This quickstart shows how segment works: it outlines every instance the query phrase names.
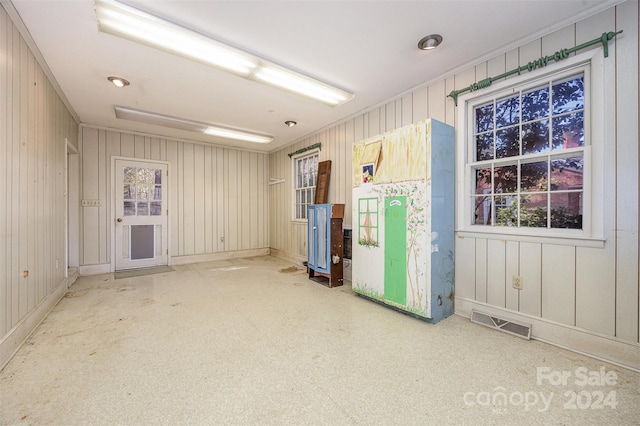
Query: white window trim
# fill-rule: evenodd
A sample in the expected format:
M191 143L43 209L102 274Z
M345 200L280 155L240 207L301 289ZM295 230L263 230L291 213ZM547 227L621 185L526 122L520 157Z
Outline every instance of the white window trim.
M297 176L296 165L298 159L314 155L314 154L318 155L318 162L320 162L320 149L316 148L311 150L295 155L291 157L292 181L292 192L291 215L291 221L295 223L306 224L309 220L306 218L296 218L296 192ZM316 188L317 186L317 177L316 179Z
M608 69L601 47L572 57L556 64L506 80L475 92L466 93L458 98L457 115L459 126L457 134L456 163L456 197L458 206L456 216L456 233L461 237L500 239L594 247L604 247L604 174L605 164L604 157L607 129L614 121L614 117L607 112L606 91L607 79L614 80L613 70ZM586 93L585 106L588 111L585 115L585 140L589 142L584 146L585 162L585 170L583 200L583 230L565 229L513 228L498 226L472 225L470 221L471 201L470 193L472 184L471 167L468 161L472 151L468 143L471 130L468 104L485 97L494 96L496 92L505 92L511 87L527 85L528 82L550 78L555 74L587 65L589 76L588 81L589 89Z

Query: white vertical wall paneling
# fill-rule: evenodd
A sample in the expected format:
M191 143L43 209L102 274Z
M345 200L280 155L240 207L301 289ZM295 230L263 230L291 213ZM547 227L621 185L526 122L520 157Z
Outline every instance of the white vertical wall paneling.
M389 101L385 106L385 123L384 132L397 128L396 123L396 110L395 112L396 104L394 101ZM369 135L372 136L374 135Z
M182 174L183 178L181 192L183 195L182 205L184 210L182 215L183 225L183 252L180 254L190 255L196 253L195 246L195 229L196 225L195 218L195 200L196 196L195 187L195 163L194 144L182 143L184 168Z
M28 176L27 174L28 185L27 196L29 201L27 214L28 222L26 238L30 253L26 270L35 271L40 257L37 241L38 216L37 211L38 200L37 195L37 182L39 170L36 162L38 150L36 135L37 130L36 99L36 92L37 88L34 84L37 72L37 63L34 56L29 51L28 67L26 79L27 88L24 89L28 100L27 115L27 122L28 130L26 136L28 147L27 157L31 160L28 163ZM39 293L37 276L35 272L28 277L29 282L28 291L28 305L30 310L34 307L39 300L38 291ZM0 302L0 307L5 305ZM0 116L5 116L1 112ZM2 222L0 219L0 227Z
M515 241L507 241L505 248L506 252L505 253L505 308L515 311L519 311L520 290L513 288L513 276L520 276L519 265L519 242Z
M29 212L29 205L31 201L29 197L29 149L28 128L29 122L28 117L29 109L28 74L29 76L28 50L26 43L17 33L15 38L19 43L19 68L18 73L20 77L14 84L14 89L19 96L19 107L15 118L19 123L19 137L15 138L20 148L19 178L20 186L19 192L20 202L20 218L19 237L20 255L19 270L29 270L30 259L28 240ZM21 318L34 306L29 304L29 295L33 290L35 280L31 277L22 277L19 301Z
M227 179L225 179L226 193L225 199L227 200L227 213L228 221L226 222L227 226L225 233L226 249L232 251L237 250L237 226L238 218L237 201L238 203L237 194L238 181L237 176L237 151L227 151L224 158L228 160L225 169L225 174L227 175Z
M121 137L121 148L120 146L121 156L135 158L135 142L134 135L132 134L123 133Z
M456 251L455 274L455 293L456 297L468 299L475 299L476 292L475 285L476 280L475 263L475 252L476 246L474 238L457 237L455 241Z
M217 251L222 251L226 250L226 243L224 238L226 230L227 217L226 212L226 206L228 202L225 191L225 159L224 150L221 148L216 148L216 192L217 196L216 200L217 220L217 228L216 241L218 249Z
M605 245L604 249L576 247L576 326L609 335L615 335L615 242L611 238Z
M113 194L121 188L112 188L114 179L112 167L111 158L115 156L121 156L121 134L118 132L106 131L106 142L107 144L105 161L107 162L106 173L107 171L106 186L106 194L103 203L106 207L106 215L105 219L107 232L106 241L107 262L111 262L111 251L112 249L111 234L112 227L114 223L115 217L112 217L113 207Z
M9 139L7 133L8 123L7 102L0 102L0 233L3 235L3 239L0 243L0 307L2 310L0 313L0 335L4 336L11 327L11 323L9 311L9 301L10 274L8 266L7 254L11 252L8 246L8 239L5 239L9 229L7 221L7 208L10 204L6 178L8 169L8 165L10 158L8 154ZM0 99L7 99L7 83L8 79L7 60L0 63ZM3 8L0 7L0 29L7 29L10 25L10 21ZM7 51L7 40L6 31L0 31L0 52Z
M475 300L483 302L487 302L487 264L488 260L487 247L487 239L478 238L475 241L476 250L475 248Z
M615 60L616 56L615 43L609 43L609 58L603 62L605 93L603 104L598 106L603 112L603 118L592 123L595 135L599 134L598 128L604 127L605 134L611 135L611 140L603 144L601 151L593 150L593 154L603 158L604 180L592 179L593 199L597 207L612 206L604 209L597 208L594 213L594 221L601 221L604 225L605 248L600 250L577 248L577 273L579 277L576 288L577 309L576 316L576 326L581 327L615 336L616 258L615 236L616 170L615 152L617 143L615 136ZM615 14L613 8L576 24L576 43L581 43L599 37L603 32L615 29ZM598 265L597 271L593 267L593 263ZM598 257L595 261L596 252Z
M97 166L99 161L98 136L99 131L97 129L83 128L83 133L81 159L82 157L81 199L99 199L99 193L98 188L99 182L99 170ZM99 213L97 207L82 207L82 253L81 264L86 265L98 264L100 256L99 243Z
M205 161L205 146L199 145L193 145L194 160L193 175L193 180L194 192L193 196L194 208L194 253L205 253L205 224L206 220L205 211Z
M7 166L6 183L7 205L6 254L8 275L7 280L8 291L7 292L7 305L8 323L15 324L18 314L18 276L16 273L17 267L13 265L18 259L14 238L15 233L13 231L15 224L14 206L18 204L17 192L14 188L14 165L18 158L18 154L14 152L15 143L13 130L14 102L13 90L14 72L13 67L15 60L13 53L13 37L14 27L11 25L6 28L6 49L7 61L6 70L7 84L5 92L7 106L5 111L6 119L6 137L7 143L6 148Z
M427 91L426 87L422 87L415 90L412 94L412 104L410 108L412 112L412 122L416 122L428 118L427 111Z
M146 145L145 140L145 136L139 135L135 135L134 138L134 156L135 158L144 159L145 157L145 149Z
M542 270L542 280L541 284L542 294L542 317L554 321L569 325L575 325L575 281L576 277L575 268L575 247L546 244L542 246L542 263L544 267Z
M44 74L24 39L7 14L4 8L0 6L0 234L2 238L0 242L0 342L7 342L6 338L20 323L64 278L60 262L64 257L64 216L65 208L64 197L65 137L76 143L77 133L70 124L73 120ZM28 271L28 276L23 276L23 271Z
M238 169L241 181L240 192L242 194L248 194L248 196L239 196L240 206L241 223L247 224L247 227L239 226L239 238L241 247L250 247L251 243L251 214L252 200L251 187L250 152L242 152L240 158L239 157L240 163Z
M446 83L444 79L426 88L427 89L428 101L427 99L428 118L433 118L442 122L446 122L446 102L442 101L446 98L447 93L446 90Z
M98 173L98 197L101 201L100 207L93 207L98 210L99 230L98 236L99 252L99 263L103 264L107 262L109 257L107 250L108 245L107 240L111 238L108 237L107 230L108 225L107 221L108 215L106 198L111 198L111 194L106 190L111 187L107 182L110 175L107 164L110 164L107 154L106 139L106 131L100 131L98 134L98 157L99 161L97 165Z
M536 243L520 242L520 248L519 269L520 275L523 279L523 288L520 292L520 312L536 316L541 316L541 273L542 269L541 248L541 244Z
M177 256L179 253L179 240L181 236L179 221L179 197L178 185L179 171L177 167L178 161L178 141L168 140L166 146L167 153L166 158L169 163L169 170L168 183L169 195L168 199L169 209L169 214L168 221L170 228L169 244L170 246L170 256Z
M491 239L487 241L487 303L500 307L505 307L506 285L506 242L503 240L497 240Z
M445 89L443 111L444 109L443 122L452 126L456 129L456 107L454 102L452 98L447 97L449 93L457 88L465 87L462 85L457 86L456 77L450 77L445 80Z
M623 30L626 37L615 39L616 53L617 86L623 91L616 100L618 142L616 159L617 181L617 207L616 230L617 234L616 283L616 336L626 340L639 341L640 319L638 309L639 289L640 285L638 247L639 235L638 231L640 203L639 198L639 169L640 157L638 143L639 94L638 74L639 56L638 45L634 43L633 35L638 38L638 30L639 2L628 1L618 6L616 30Z
M204 163L205 165L203 178L204 180L204 219L204 236L205 252L210 253L214 252L216 238L217 220L214 208L214 201L216 197L215 186L215 169L213 161L212 151L216 149L207 145L204 149Z

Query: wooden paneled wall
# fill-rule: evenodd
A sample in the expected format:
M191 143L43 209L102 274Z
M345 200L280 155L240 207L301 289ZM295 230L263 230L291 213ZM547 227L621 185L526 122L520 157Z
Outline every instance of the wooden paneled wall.
M112 204L113 200L112 156L165 161L169 163L169 201L170 257L199 255L222 252L256 249L269 247L267 186L268 178L268 155L164 138L100 129L82 125L80 135L81 166L80 193L82 199L101 200L101 207L81 207L80 262L81 268L92 265L106 265L111 263Z
M286 183L270 187L270 226L271 246L277 254L300 261L306 258L306 224L291 221L292 188L290 152L317 143L323 144L319 160L332 160L333 164L329 197L331 203L346 203L345 225L351 225L351 151L353 142L426 118L434 118L457 127L457 111L448 93L490 76L496 75L563 48L568 48L598 37L604 32L623 29L624 33L611 42L607 66L615 69L611 76L616 81L607 83L606 108L614 111L615 123L608 123L604 149L606 173L602 187L602 201L605 205L604 220L606 244L600 248L522 241L517 238L501 240L456 237L456 297L525 314L599 335L610 336L630 342L639 342L639 331L638 184L639 155L638 150L638 1L628 1L592 17L554 32L467 68L455 74L427 84L330 128L325 129L270 155L270 177L287 179ZM525 285L522 291L512 289L512 275L522 275Z
M0 368L14 346L5 349L4 343L12 344L7 337L34 312L51 293L65 283L66 237L65 233L66 195L67 187L65 165L67 150L66 139L76 146L78 128L73 116L57 93L23 37L5 9L0 5L0 341L3 345L0 360Z

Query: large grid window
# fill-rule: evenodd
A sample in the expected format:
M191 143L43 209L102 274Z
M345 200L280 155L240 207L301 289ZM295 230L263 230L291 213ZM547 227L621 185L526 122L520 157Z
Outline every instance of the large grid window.
M294 182L294 219L307 220L307 205L314 204L317 179L318 163L318 152L316 151L305 155L293 158Z
M585 68L557 74L551 78L506 90L467 104L470 129L468 142L471 185L469 191L471 213L468 224L490 227L582 229L587 135L585 124L588 96L586 92L588 75Z

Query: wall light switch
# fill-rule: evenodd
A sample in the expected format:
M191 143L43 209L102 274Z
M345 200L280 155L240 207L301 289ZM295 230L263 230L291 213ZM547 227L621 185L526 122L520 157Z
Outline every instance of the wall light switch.
M82 206L85 207L100 207L101 205L101 200L97 199L92 199L94 200L88 199L83 199L82 202Z

